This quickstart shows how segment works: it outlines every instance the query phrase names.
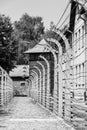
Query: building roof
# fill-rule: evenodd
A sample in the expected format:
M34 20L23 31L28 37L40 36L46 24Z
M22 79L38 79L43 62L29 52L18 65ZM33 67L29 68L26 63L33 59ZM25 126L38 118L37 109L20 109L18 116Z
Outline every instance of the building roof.
M12 72L11 70L9 74L10 76L11 77L28 77L29 75L29 65L15 65L17 66L13 69L12 68Z
M49 48L49 45L44 39L40 41L37 45L32 48L27 50L28 51L25 51L26 54L33 53L37 53L50 52L48 48Z

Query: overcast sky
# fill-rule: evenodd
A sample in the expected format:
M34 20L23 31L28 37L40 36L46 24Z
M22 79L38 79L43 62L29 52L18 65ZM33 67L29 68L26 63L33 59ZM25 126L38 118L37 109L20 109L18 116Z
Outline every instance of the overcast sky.
M52 21L56 24L58 21L63 12L66 7L69 0L0 0L0 12L1 14L5 14L6 16L9 15L12 21L17 20L21 17L21 15L25 13L25 12L29 14L31 16L40 16L42 17L45 24L45 27L48 28L49 28L50 24L51 20Z

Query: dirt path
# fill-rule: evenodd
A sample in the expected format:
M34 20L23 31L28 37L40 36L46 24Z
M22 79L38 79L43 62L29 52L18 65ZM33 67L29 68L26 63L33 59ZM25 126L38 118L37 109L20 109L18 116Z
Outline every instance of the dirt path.
M30 98L28 97L15 97L15 99L14 97L12 101L5 109L5 113L0 115L0 130L74 130L72 129L68 126L66 124L62 123L62 121L57 119L57 118L48 111L44 109L41 107Z

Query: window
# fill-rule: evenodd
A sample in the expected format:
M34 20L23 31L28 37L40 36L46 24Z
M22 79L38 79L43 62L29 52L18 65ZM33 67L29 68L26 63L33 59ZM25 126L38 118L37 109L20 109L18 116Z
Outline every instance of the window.
M77 52L77 33L75 33L75 52Z
M81 81L81 65L79 65L79 85Z
M82 64L83 68L82 70L83 76L82 75L83 80L83 84L84 83L85 75L85 70L84 63Z
M79 81L79 64L77 67L77 76L76 74L77 85L78 87Z
M76 68L76 77L75 75L76 79L76 87L77 85L77 65Z
M25 83L21 83L21 86L25 86Z
M85 41L85 30L83 25L82 27L82 47L84 47Z
M81 32L79 28L79 33L78 39L79 43L78 41L79 46L78 44L78 49L80 49L80 37L81 39L80 34L81 34L80 31Z

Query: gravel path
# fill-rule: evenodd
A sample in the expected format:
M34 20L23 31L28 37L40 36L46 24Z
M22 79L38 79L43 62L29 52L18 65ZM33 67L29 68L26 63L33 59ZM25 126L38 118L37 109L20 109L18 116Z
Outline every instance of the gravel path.
M27 97L15 97L11 102L5 109L4 114L0 114L0 130L75 130L69 126L65 123L59 118L59 119L57 118L52 114L48 111L44 109L32 100L31 98Z

